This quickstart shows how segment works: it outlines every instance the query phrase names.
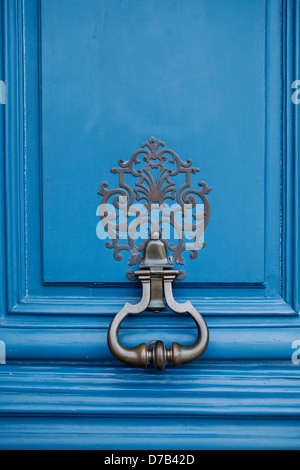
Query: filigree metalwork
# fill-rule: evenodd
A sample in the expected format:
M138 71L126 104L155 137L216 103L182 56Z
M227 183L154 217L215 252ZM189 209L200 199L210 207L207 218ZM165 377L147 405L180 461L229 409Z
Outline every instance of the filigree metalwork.
M107 247L114 250L114 258L119 261L123 257L120 252L126 249L130 254L128 265L133 266L142 261L142 253L145 247L146 237L143 241L137 242L135 235L138 229L144 224L150 225L151 230L161 230L163 225L169 222L177 233L177 243L165 241L171 254L171 260L180 265L184 264L183 252L188 248L191 252L189 256L193 259L197 258L199 249L206 245L201 239L210 217L210 205L206 196L211 190L203 180L198 183L199 189L192 189L191 184L191 175L200 172L199 168L192 167L192 160L182 161L174 151L165 148L165 143L152 137L148 141L143 143L140 149L133 153L128 161L119 160L119 168L113 168L111 172L119 175L119 188L109 190L107 181L102 183L98 192L102 198L100 208L100 218L112 241L105 242ZM193 232L192 243L186 243L183 234L183 227L176 219L176 212L181 211L184 218L187 206L192 210L201 199L205 210L200 214L194 214L192 223L187 226L188 230ZM154 222L149 215L153 204L159 204L162 216L159 222ZM178 207L170 214L167 209L166 200L175 201ZM119 211L118 215L107 210L110 203ZM177 190L175 181L176 177L185 181ZM121 232L128 229L128 240L122 240ZM144 201L137 211L134 206L135 201ZM135 218L128 228L126 221L134 214ZM135 279L132 269L126 273L129 279ZM180 271L178 278L184 279L185 275L184 271ZM130 184L128 178L133 178L134 184Z

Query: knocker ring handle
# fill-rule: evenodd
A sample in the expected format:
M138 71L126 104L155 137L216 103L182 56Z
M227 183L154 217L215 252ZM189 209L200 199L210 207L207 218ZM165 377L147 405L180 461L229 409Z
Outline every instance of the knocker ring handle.
M170 270L162 271L161 274L165 295L167 305L176 313L189 313L193 318L196 323L198 330L198 337L195 343L191 346L185 346L174 342L169 349L162 341L153 341L147 345L143 343L131 348L124 347L121 343L119 337L119 329L122 322L128 314L138 314L144 311L149 305L151 298L151 270L147 271L139 271L135 273L141 281L143 286L143 296L139 303L134 305L127 303L123 307L113 320L108 331L108 344L111 351L117 358L128 365L146 368L148 364L154 364L157 370L162 370L168 362L175 367L192 361L199 357L205 350L208 344L209 335L207 326L202 316L193 306L190 301L181 304L175 301L172 291L172 282L178 273L176 270Z

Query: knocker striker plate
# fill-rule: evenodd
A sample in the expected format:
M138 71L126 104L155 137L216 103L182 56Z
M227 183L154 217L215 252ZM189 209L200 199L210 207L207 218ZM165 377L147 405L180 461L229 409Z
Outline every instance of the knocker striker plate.
M171 363L173 367L190 362L199 357L207 348L209 337L207 326L202 316L193 306L190 301L179 303L173 298L172 285L173 279L185 279L185 271L174 269L174 263L184 265L183 252L187 249L191 250L190 259L196 259L200 248L206 246L201 237L208 223L210 215L210 207L206 195L211 190L204 181L199 182L200 190L191 189L191 175L201 170L192 167L192 161L183 162L174 151L164 148L165 144L152 137L126 161L119 160L119 168L112 168L112 172L119 175L119 189L107 190L108 183L102 183L98 192L102 197L100 208L100 218L112 241L106 242L106 246L114 250L114 257L117 261L122 259L121 251L128 251L130 255L128 265L133 266L139 263L139 269L135 271L131 270L126 273L129 280L139 280L142 284L142 297L139 303L134 305L126 303L112 321L108 333L108 344L111 351L118 359L130 365L144 368L153 363L158 370L163 369L167 363ZM151 341L148 345L144 343L132 348L123 347L119 339L119 328L125 317L130 314L138 314L147 309L157 313L166 307L164 300L169 308L176 313L189 313L197 324L198 334L196 342L191 346L184 346L176 342L169 348L161 341ZM193 231L192 243L184 242L184 231L176 217L165 210L165 200L170 199L177 202L176 211L186 215L186 205L193 210L199 198L204 209L202 214L197 213L193 215L193 220L187 227ZM132 213L134 200L145 200L142 211L136 211L136 220L128 226L128 243L120 244L120 232L124 227L120 214L127 217ZM178 235L176 245L162 238L163 225L167 223L171 224ZM136 244L136 231L145 224L149 225L150 236L140 243ZM162 215L158 221L150 219L152 204L158 204ZM173 180L177 175L184 176L185 183L177 189ZM120 212L117 216L108 211L110 198ZM126 181L126 175L136 177L135 190Z

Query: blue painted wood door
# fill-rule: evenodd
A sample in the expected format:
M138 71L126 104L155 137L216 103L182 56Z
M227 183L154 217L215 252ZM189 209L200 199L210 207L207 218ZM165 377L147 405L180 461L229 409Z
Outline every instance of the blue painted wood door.
M298 70L297 55L299 0L226 0L3 0L1 7L3 61L0 68L6 87L6 102L1 115L2 162L1 243L0 260L2 289L0 342L5 351L5 362L49 362L111 365L117 381L125 368L113 358L107 347L106 336L109 323L126 301L139 301L141 286L126 279L128 256L117 262L97 234L100 183L106 181L111 189L117 186L116 176L110 171L121 159L126 160L152 135L163 141L185 161L190 158L201 171L193 176L194 187L203 179L210 187L211 218L205 233L206 246L194 261L185 253L186 279L175 284L174 295L178 301L190 300L204 316L210 329L210 342L204 356L189 369L197 374L212 361L280 360L290 364L299 326L298 277L298 221L297 106L291 97ZM194 324L184 316L174 316L168 310L155 317L149 312L128 321L120 334L126 344L133 345L159 338L168 344L174 341L192 343L196 335ZM127 380L135 373L126 370Z

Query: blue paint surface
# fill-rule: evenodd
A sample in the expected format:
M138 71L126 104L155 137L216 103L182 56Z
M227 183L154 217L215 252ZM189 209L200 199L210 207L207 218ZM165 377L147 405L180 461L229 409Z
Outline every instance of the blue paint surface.
M110 189L118 186L118 178L109 171L117 165L120 158L127 159L142 143L153 135L162 140L184 160L192 158L193 164L202 170L192 178L194 188L203 178L213 190L209 195L213 215L204 236L208 247L201 251L195 263L185 256L189 282L261 283L265 281L264 238L265 149L264 144L265 118L265 8L263 0L249 2L192 1L106 1L90 0L88 9L85 0L77 1L43 0L41 11L42 100L43 232L44 282L125 282L126 256L120 264L113 261L112 254L96 236L96 209L101 199L96 194L101 181L107 181Z
M128 368L70 366L11 366L0 370L0 449L8 449L110 449L161 449L166 450L175 449L299 449L300 436L299 389L299 372L286 362L250 363L204 364L201 372L192 366L179 371L171 369L162 373L152 370L146 373ZM12 412L15 417L8 417Z
M291 101L291 83L299 76L299 0L237 1L100 1L66 0L3 0L0 4L1 77L7 85L7 101L0 115L0 272L0 363L5 347L6 365L0 364L0 448L211 449L247 448L299 449L300 435L299 402L299 269L298 110ZM174 290L177 301L191 300L208 321L211 342L204 356L190 366L162 371L129 369L110 355L106 340L108 324L125 301L138 302L141 286L123 284L127 262L117 263L96 235L99 182L107 180L112 188L117 183L109 171L122 158L126 159L152 134L162 139L184 159L191 158L201 169L199 176L211 186L212 217L204 237L208 246L199 253L198 260L187 262L188 282L178 283ZM156 317L148 312L125 322L119 335L128 347L158 337L169 344L174 341L192 344L196 334L193 322L184 315L173 315L167 311Z

